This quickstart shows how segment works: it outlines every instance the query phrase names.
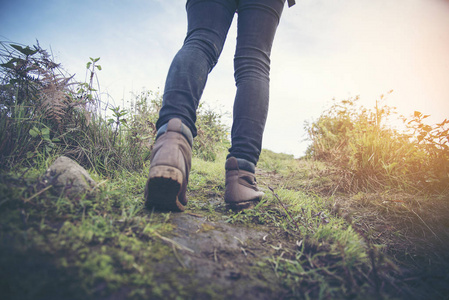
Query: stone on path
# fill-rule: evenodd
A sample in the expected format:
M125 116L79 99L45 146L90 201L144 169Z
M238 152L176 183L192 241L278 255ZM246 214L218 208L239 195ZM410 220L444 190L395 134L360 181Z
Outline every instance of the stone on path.
M64 192L65 195L74 195L86 192L92 190L96 183L90 176L86 170L73 160L65 156L59 156L49 168L44 175L44 181L45 185L52 185L58 193Z

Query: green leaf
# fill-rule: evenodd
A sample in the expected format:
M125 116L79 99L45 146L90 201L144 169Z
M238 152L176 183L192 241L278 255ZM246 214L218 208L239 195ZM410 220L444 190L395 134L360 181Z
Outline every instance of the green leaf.
M24 48L18 45L12 44L9 45L23 54L27 56L33 55L39 51L37 50L33 50L28 47L30 46L28 46Z
M33 137L35 138L36 137L40 134L39 130L35 127L34 126L31 130L30 128L29 134Z
M119 117L121 117L127 115L127 111L126 110L122 110L118 112L116 112L116 116Z
M97 69L101 71L102 70L101 65L97 65L97 67L96 65Z
M12 59L7 62L8 63L0 64L1 68L2 67L10 69L14 69L15 68L15 64L13 63L17 62L17 59L16 58L12 58Z
M89 69L92 63L93 62L88 62L86 66L87 69Z
M50 129L48 128L44 128L41 130L41 134L45 137L43 138L48 138L50 133Z

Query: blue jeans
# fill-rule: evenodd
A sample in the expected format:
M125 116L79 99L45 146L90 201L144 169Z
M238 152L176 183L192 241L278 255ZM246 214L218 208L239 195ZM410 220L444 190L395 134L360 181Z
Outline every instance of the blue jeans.
M179 118L191 131L194 137L197 133L195 125L197 108L209 74L216 64L220 55L230 26L236 11L238 15L238 23L237 42L234 60L234 75L237 89L233 109L233 123L231 133L232 146L229 150L229 156L245 159L257 165L262 145L262 138L268 112L269 92L270 55L273 41L277 27L279 23L285 0L188 0L186 6L188 21L188 31L183 45L172 61L165 84L162 106L157 124L158 129L172 118Z

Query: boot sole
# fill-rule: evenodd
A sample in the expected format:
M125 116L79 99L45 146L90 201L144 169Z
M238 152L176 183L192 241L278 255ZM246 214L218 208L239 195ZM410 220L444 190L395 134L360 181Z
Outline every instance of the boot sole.
M183 180L183 176L181 171L170 166L153 166L149 172L149 177L147 181L145 190L146 206L149 208L154 208L163 211L174 211L181 212L185 210L184 205L179 200L179 192L180 192Z
M233 210L235 212L244 211L242 210L250 209L254 208L260 201L260 199L255 199L257 200L252 200L243 202L233 203L226 203L227 208L229 208Z

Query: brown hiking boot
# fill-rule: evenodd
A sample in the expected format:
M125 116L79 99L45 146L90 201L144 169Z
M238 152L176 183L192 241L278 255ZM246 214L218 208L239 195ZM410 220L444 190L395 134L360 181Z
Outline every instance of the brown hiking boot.
M225 166L226 172L225 203L229 205L230 208L237 211L253 207L258 202L259 202L264 193L258 189L256 182L254 173L239 169L237 158L231 157L227 159Z
M175 118L170 120L167 124L166 131L160 135L157 139L151 154L150 161L149 177L146 184L145 193L146 206L150 208L153 207L160 210L179 211L184 211L187 201L186 194L189 172L191 167L192 137L189 129L182 123L180 119Z

